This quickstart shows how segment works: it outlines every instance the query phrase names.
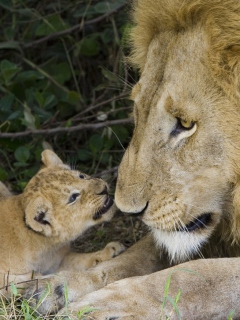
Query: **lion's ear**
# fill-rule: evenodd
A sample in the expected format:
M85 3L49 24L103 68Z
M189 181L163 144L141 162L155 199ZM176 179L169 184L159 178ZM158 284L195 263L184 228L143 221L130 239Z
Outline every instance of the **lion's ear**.
M62 160L51 150L47 149L48 150L44 150L41 155L42 156L42 160L43 164L47 167L52 166L58 166L63 164Z
M42 196L38 196L38 197L30 201L27 205L25 209L25 222L28 228L29 228L36 232L44 235L49 237L53 234L51 217L52 215L52 205L50 201L43 197Z
M233 241L236 243L240 244L240 185L237 185L234 191L234 196L233 200L234 212L232 220L232 231Z

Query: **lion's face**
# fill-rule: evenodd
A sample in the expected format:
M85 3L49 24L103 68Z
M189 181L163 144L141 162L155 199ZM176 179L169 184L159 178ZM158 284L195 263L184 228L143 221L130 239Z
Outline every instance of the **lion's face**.
M223 215L230 210L228 203L231 198L233 176L232 164L229 158L231 152L229 140L234 133L234 120L231 114L232 109L227 98L216 84L209 71L208 58L208 44L203 33L199 30L175 35L166 33L154 38L151 42L147 53L146 62L140 79L133 89L132 96L134 103L133 111L135 127L132 139L120 165L115 199L117 205L123 212L132 213L142 213L142 219L152 230L158 244L163 245L167 249L172 260L183 260L197 252L199 248L210 236L220 221Z
M26 187L23 194L23 206L25 210L25 218L26 224L30 229L49 237L55 237L57 242L71 241L84 232L87 228L103 221L107 221L111 219L115 211L115 206L113 201L108 194L108 186L103 180L92 178L76 170L71 170L67 165L63 165L62 162L52 151L45 150L43 160L45 167L38 172L30 181Z

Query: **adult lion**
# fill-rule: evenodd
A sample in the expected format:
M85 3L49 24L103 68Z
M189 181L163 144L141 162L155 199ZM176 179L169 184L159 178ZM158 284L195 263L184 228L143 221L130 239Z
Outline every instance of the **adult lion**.
M111 261L106 262L87 273L88 281L96 289L116 280L134 275L148 275L125 279L109 285L102 289L87 295L79 302L80 298L84 293L92 291L90 287L79 290L73 289L76 295L72 300L79 301L69 305L69 310L76 311L88 303L97 310L89 315L91 319L158 319L162 317L190 319L227 319L234 309L234 318L240 318L240 259L236 258L240 252L240 168L239 164L240 154L240 75L240 2L235 0L136 0L133 4L135 26L132 31L133 52L131 60L139 68L141 76L132 93L135 128L131 142L120 165L116 193L116 204L123 211L129 213L141 213L143 221L150 226L156 244L156 248L149 238L144 239L122 255ZM180 262L186 263L154 273L150 273ZM53 278L50 282L52 286L58 285L60 279ZM174 303L174 297L178 296L178 289L182 289L179 301ZM79 273L78 282L83 281L83 276ZM74 288L73 282L69 281L69 288ZM216 258L198 260L186 261L199 258Z

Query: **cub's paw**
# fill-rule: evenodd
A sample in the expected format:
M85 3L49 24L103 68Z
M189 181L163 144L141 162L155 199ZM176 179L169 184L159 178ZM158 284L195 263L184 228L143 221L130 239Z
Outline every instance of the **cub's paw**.
M27 288L24 294L24 298L28 300L30 306L35 310L36 314L48 315L58 313L56 312L66 305L66 298L67 296L66 291L66 287L64 284L64 280L60 279L57 275L45 279L37 280Z
M109 242L101 252L101 257L103 261L106 260L113 258L117 256L126 250L126 248L122 243L118 242ZM104 258L105 256L105 260Z

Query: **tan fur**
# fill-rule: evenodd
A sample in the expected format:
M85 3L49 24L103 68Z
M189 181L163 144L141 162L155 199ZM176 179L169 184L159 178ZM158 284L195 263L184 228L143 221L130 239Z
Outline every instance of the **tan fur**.
M5 198L12 195L11 193L5 185L1 182L0 183L0 198Z
M206 212L212 212L212 222L205 229L194 232L198 239L192 239L193 245L199 240L199 244L181 256L171 253L172 259L183 260L192 256L191 252L198 251L200 245L209 239L212 244L211 252L204 252L204 256L210 256L220 236L220 247L224 247L219 256L234 256L240 254L239 241L240 243L239 168L240 148L239 144L240 122L239 101L240 23L240 4L236 1L225 1L190 0L151 1L140 0L134 2L133 18L136 24L131 33L133 49L131 60L140 70L141 74L140 80L133 90L135 129L132 140L119 169L119 177L116 195L116 202L120 209L127 212L139 212L148 202L148 207L143 216L143 220L152 228L157 241L165 245L171 241L165 235L183 227ZM178 119L196 122L196 130L186 138L179 135L171 136ZM161 230L167 230L162 236Z
M240 114L240 2L233 0L133 0L133 19L135 24L131 34L133 52L130 61L140 69L140 79L133 89L131 97L134 101L133 113L135 125L132 139L120 165L115 198L117 206L123 211L129 213L142 213L142 220L150 227L156 246L147 237L115 259L104 263L87 273L86 286L79 291L76 286L76 278L80 283L86 279L83 274L76 275L75 282L68 281L69 286L76 295L69 295L71 301L77 301L67 307L74 314L86 304L96 309L89 315L89 319L133 319L138 320L179 319L178 311L182 319L209 319L213 320L227 319L234 309L234 319L240 319L240 279L239 275L240 259ZM52 310L64 306L55 294L53 298L47 300L41 311ZM54 289L68 277L62 274L61 279L54 277L49 281ZM179 289L182 293L176 307L169 302L179 295ZM133 275L140 276L117 281L111 285L107 284ZM82 295L105 286L106 287L86 295L80 302ZM165 271L150 272L168 267ZM211 258L188 261L195 258ZM180 265L175 265L182 261L187 261ZM184 128L183 124L188 124L188 128Z
M102 251L86 254L71 252L70 242L75 239L91 226L101 222L110 220L115 212L114 203L107 212L95 218L95 214L101 211L108 199L107 185L103 180L92 178L75 170L71 170L69 166L63 164L56 154L49 150L42 152L42 159L44 166L30 181L21 195L12 196L7 191L3 184L0 203L1 211L0 227L1 231L0 236L0 289L4 286L8 289L8 285L13 281L18 282L25 281L37 276L44 275L61 270L85 270L94 266L100 262L114 257L124 250L124 246L117 242L110 242ZM75 201L70 201L72 194L78 194Z

